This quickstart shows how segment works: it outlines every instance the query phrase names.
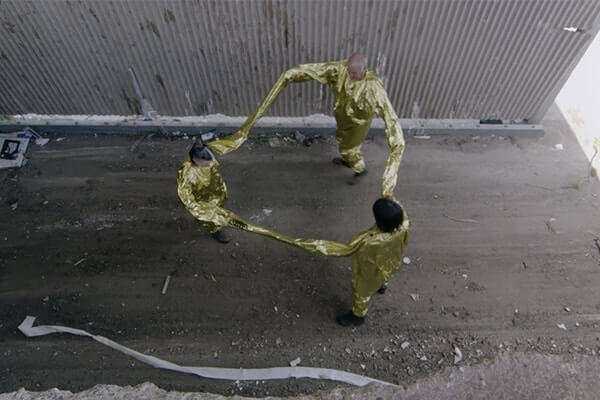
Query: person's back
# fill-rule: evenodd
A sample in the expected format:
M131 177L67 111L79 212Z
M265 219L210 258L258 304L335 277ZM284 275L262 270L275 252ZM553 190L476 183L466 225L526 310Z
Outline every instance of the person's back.
M404 247L407 243L407 239L408 233L406 229L399 229L392 232L381 232L379 228L375 228L373 234L369 236L357 252L352 255L352 262L360 265L373 264L387 283L391 274L401 267Z
M226 197L226 187L220 173L220 165L215 158L207 164L201 166L188 159L182 165L179 171L179 176L186 180L186 184L190 186L194 201L207 202L216 205L221 205L224 201Z

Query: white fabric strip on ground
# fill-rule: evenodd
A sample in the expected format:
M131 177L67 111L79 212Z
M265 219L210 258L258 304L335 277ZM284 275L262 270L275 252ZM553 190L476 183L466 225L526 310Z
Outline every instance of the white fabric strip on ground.
M196 375L204 378L230 380L270 380L294 378L301 378L322 379L342 382L358 386L363 386L373 383L396 386L390 383L348 372L333 369L306 367L280 367L256 369L205 367L182 366L151 356L140 353L102 336L94 335L86 331L63 326L46 325L32 326L36 318L28 315L18 328L25 336L30 337L42 336L57 333L66 333L79 336L89 337L100 343L156 368L164 369Z

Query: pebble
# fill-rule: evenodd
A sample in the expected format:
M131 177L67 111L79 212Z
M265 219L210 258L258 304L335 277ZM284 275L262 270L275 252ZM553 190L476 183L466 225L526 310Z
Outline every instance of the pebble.
M403 258L403 262L405 265L409 265L411 263L411 259L409 257L405 257Z
M454 364L456 364L461 361L462 361L463 357L462 351L457 347L455 345L454 350L455 355L454 360Z
M401 344L401 348L404 349L408 348L410 345L411 344L407 341L406 341Z
M351 350L347 347L343 350L348 354L351 354Z
M292 367L294 367L300 364L301 362L301 358L299 357L289 362L289 365Z
M272 147L279 147L281 146L281 142L279 138L275 137L272 137L268 139L269 146Z

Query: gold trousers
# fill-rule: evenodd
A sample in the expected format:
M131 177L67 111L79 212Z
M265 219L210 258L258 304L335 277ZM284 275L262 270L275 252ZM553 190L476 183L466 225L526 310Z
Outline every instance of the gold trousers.
M348 164L355 173L362 173L365 169L365 163L361 151L362 144L369 130L372 118L368 119L364 124L358 125L353 122L348 116L340 112L335 112L336 124L337 122L336 138L338 143L340 155Z
M355 316L364 317L368 311L368 307L371 296L387 282L384 276L378 268L372 264L362 265L357 264L353 265L352 274L352 282L353 306L352 311Z

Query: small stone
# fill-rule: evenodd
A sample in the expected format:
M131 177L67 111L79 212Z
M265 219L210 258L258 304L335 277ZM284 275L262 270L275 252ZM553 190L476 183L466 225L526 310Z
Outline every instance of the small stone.
M423 361L427 361L427 357L424 355L420 357L420 360Z
M401 348L404 349L408 348L410 345L411 344L407 341L406 341L401 344Z
M348 354L351 354L351 350L347 347L343 350Z
M412 299L412 300L416 302L419 301L420 297L419 294L413 293L409 293L409 295Z
M457 347L455 345L454 350L455 355L454 360L454 364L456 364L461 361L462 361L463 357L462 351Z
M566 325L564 324L557 324L557 326L558 328L566 331L567 329Z
M361 369L364 371L366 370L366 365L362 364L360 364Z
M403 262L405 265L409 265L411 263L411 259L409 257L405 257L403 258Z
M277 137L270 137L268 140L269 146L273 148L282 146L281 145L281 142L279 138Z
M304 142L302 142L305 147L311 147L314 141L313 138L307 138L302 141Z
M218 358L218 352L215 351L213 355L213 356L215 359Z
M305 135L304 135L298 131L295 131L294 133L294 137L297 142L303 142L305 139L306 138Z
M277 337L275 342L277 346L281 345L282 341L281 338Z
M564 310L567 312L571 312L571 309L568 307L564 307Z
M300 364L301 362L301 358L299 357L289 362L289 365L292 367L294 367Z

